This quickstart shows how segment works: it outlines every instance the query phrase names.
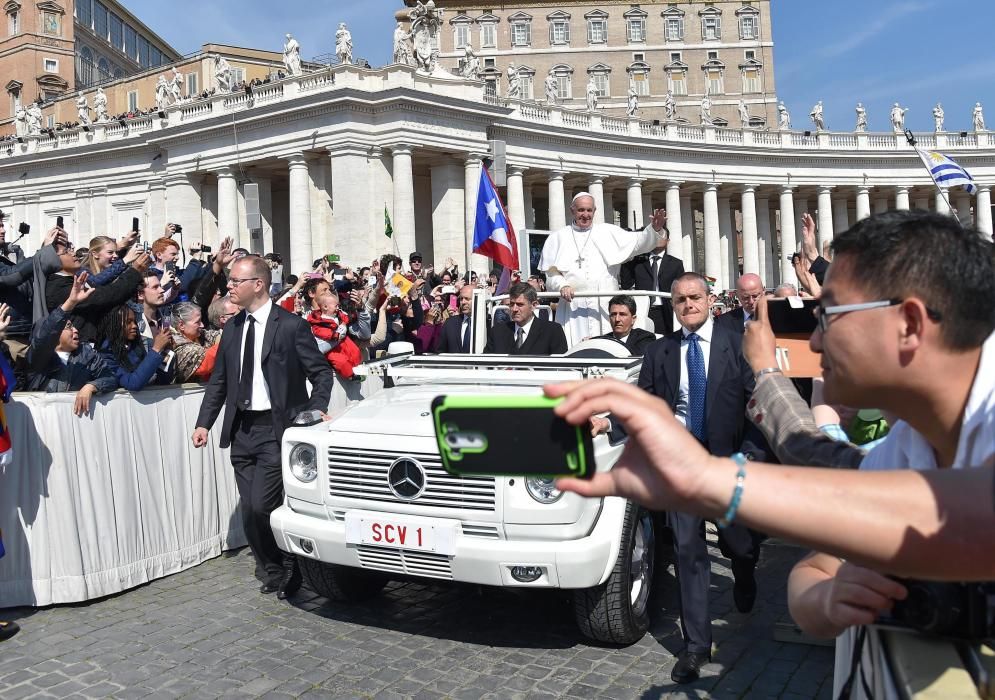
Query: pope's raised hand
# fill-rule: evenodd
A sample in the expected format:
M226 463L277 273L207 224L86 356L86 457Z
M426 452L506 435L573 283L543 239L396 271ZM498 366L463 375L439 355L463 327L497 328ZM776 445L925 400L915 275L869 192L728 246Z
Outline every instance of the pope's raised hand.
M665 209L657 209L652 212L651 220L652 228L657 232L661 234L666 227L667 219L667 213Z

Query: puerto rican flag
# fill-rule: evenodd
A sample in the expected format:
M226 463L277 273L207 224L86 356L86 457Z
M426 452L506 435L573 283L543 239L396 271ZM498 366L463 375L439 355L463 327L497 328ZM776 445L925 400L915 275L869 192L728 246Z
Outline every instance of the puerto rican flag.
M507 270L519 270L518 246L515 232L510 222L486 168L482 166L478 191L474 230L473 252L490 258L501 265Z

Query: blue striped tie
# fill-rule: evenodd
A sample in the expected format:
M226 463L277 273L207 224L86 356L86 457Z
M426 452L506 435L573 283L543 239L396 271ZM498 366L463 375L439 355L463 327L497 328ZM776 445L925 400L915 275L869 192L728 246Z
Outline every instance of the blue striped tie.
M706 390L707 382L703 354L697 333L687 334L688 345L687 354L688 387L687 428L700 442L705 443Z

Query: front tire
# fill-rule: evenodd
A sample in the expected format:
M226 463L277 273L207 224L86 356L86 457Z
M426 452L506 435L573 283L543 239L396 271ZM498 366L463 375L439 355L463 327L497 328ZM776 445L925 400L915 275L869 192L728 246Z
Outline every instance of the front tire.
M390 577L377 573L373 573L350 567L330 564L303 557L297 557L305 582L309 588L324 597L337 602L361 602L377 596L388 582Z
M622 645L629 645L641 640L649 626L649 601L654 571L656 548L656 533L655 520L650 512L631 502L626 507L622 529L620 550L614 568L605 582L592 588L577 590L573 597L576 622L583 636L598 642Z

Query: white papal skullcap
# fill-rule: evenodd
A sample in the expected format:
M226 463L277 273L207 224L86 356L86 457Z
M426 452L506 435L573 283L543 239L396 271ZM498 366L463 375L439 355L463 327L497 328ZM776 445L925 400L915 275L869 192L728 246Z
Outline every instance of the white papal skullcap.
M575 195L571 201L571 204L574 204L579 198L586 197L590 197L593 201L593 196L588 192L582 192Z

